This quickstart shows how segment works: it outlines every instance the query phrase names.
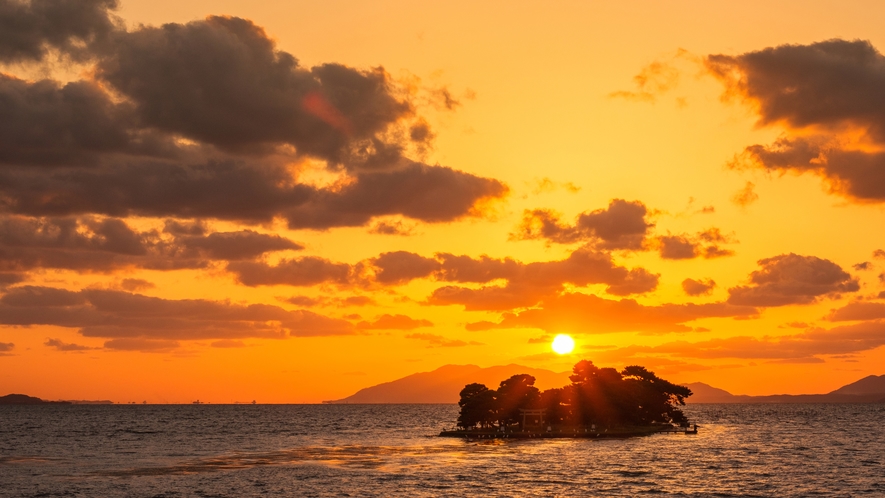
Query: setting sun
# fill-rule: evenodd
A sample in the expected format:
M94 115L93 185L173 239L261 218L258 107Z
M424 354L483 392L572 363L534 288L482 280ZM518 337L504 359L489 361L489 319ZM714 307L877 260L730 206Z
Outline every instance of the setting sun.
M553 350L557 353L561 355L567 354L572 352L574 348L575 344L573 338L568 335L560 334L555 337L553 341L551 346Z

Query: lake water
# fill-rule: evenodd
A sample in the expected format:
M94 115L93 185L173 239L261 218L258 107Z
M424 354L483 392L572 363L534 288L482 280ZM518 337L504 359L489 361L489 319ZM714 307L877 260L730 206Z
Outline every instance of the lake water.
M622 440L504 440L477 442L434 437L442 428L452 426L459 409L454 405L45 405L41 406L0 406L0 497L93 496L173 497L310 496L726 496L885 496L885 405L690 405L686 411L701 427L698 435L658 435Z

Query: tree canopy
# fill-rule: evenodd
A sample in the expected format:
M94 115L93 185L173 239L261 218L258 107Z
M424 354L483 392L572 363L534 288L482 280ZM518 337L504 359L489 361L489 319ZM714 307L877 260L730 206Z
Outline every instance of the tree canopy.
M692 393L687 387L677 385L660 378L644 367L636 365L625 367L621 372L613 368L599 368L590 361L582 360L574 366L569 385L540 392L534 385L535 377L525 374L515 375L501 382L496 391L478 383L468 384L460 393L458 426L463 428L482 427L505 427L522 423L521 409L543 409L545 424L561 427L599 427L632 426L673 423L683 424L688 422L680 408Z

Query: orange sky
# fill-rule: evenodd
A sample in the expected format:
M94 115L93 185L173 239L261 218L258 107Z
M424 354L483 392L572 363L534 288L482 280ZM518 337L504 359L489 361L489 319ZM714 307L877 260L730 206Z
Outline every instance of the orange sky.
M10 10L0 27L15 35L0 44L0 392L20 392L44 398L163 402L315 402L347 396L360 388L449 364L501 365L515 363L563 372L583 357L603 366L642 364L673 382L701 381L739 394L825 393L867 375L885 373L885 237L878 229L885 221L885 130L883 5L877 2L630 3L426 2L141 1L89 0L67 12L35 1ZM578 347L570 356L551 353L550 342L557 333L573 334Z

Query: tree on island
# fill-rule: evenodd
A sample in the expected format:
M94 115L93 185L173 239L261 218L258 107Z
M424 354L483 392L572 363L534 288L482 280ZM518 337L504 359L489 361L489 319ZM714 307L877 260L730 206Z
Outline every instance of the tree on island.
M687 419L678 406L685 406L685 398L691 395L691 390L662 379L642 366L628 366L620 372L613 368L599 368L590 361L582 360L574 366L569 385L540 392L534 385L535 377L525 374L515 375L501 382L497 390L493 390L484 385L475 383L467 385L460 393L458 427L467 428L511 427L522 422L521 410L543 410L545 424L558 427L591 427L642 426L658 424L687 424Z

